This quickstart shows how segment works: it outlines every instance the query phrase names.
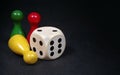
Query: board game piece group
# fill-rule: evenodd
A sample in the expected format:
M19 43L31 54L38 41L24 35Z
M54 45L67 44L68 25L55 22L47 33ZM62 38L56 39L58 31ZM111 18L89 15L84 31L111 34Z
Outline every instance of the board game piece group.
M64 52L66 45L66 41L64 33L61 31L63 30L61 30L56 27L50 26L46 26L40 27L38 26L41 20L41 15L37 12L31 12L28 16L28 21L30 25L30 30L27 35L26 37L22 28L21 21L23 20L24 16L22 11L20 10L14 10L11 14L11 18L14 24L14 26L11 33L10 38L8 42L8 45L12 52L17 53L15 54L21 55L23 56L23 60L28 64L35 64L38 60L38 58L44 60L53 60L59 58Z

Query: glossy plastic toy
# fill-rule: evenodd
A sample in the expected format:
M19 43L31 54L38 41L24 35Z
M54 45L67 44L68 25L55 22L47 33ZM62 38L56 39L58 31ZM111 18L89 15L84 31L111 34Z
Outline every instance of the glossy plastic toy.
M8 44L9 48L15 53L19 55L23 55L23 57L24 61L28 64L33 64L37 62L38 58L37 54L35 52L31 51L30 52L30 48L27 40L23 35L17 34L13 36L9 39Z
M18 10L14 10L11 14L11 18L13 22L14 25L10 36L11 37L17 34L21 34L21 35L25 36L24 32L21 26L21 21L22 21L24 16L22 12L23 11Z
M30 25L30 29L28 34L27 37L28 42L29 42L31 33L37 28L38 28L38 26L41 20L41 15L39 13L35 12L31 12L28 16L28 21Z

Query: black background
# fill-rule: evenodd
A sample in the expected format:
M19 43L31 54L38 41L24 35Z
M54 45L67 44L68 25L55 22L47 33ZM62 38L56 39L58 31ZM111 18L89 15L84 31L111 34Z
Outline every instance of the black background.
M120 17L119 13L118 2L114 1L103 1L99 0L95 1L91 1L83 0L79 1L73 0L74 1L50 0L42 0L44 1L36 0L15 0L11 1L4 1L0 3L1 14L0 15L1 17L0 22L1 20L0 27L0 57L1 61L0 62L0 75L120 75L119 69L120 61L120 52L119 54L120 47L120 43L119 45L120 39L120 32L119 27L120 29L119 17ZM24 14L24 19L22 22L22 26L25 31L25 34L27 34L29 30L29 24L27 20L27 16L30 12L35 11L40 13L42 17L41 23L40 23L39 27L42 26L53 26L57 27L62 30L66 37L67 42L67 46L65 51L63 55L58 59L51 61L39 60L36 64L32 65L28 65L23 61L22 56L17 55L11 52L9 48L7 43L9 39L10 34L13 27L13 23L10 18L10 16L11 12L16 9L20 9Z

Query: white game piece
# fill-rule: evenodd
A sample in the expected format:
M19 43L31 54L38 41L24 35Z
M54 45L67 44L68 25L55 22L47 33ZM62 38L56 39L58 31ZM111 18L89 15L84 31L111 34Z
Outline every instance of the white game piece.
M64 35L62 31L59 29L55 27L45 26L47 27L40 27L34 30L31 35L30 38L30 45L32 50L37 53L37 54L40 59L44 59L48 60L55 59L61 56L63 53L65 49L66 45L66 40Z

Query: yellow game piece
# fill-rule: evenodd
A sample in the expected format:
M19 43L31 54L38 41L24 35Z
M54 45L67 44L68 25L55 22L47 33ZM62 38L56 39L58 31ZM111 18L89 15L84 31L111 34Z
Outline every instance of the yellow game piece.
M32 51L29 51L25 53L24 54L23 58L25 62L29 64L33 64L37 61L38 57L36 53Z
M17 34L13 36L9 39L8 44L9 48L15 53L19 55L23 55L23 57L24 61L28 64L33 64L37 62L38 58L37 54L35 52L31 51L30 52L30 47L27 40L23 35Z

